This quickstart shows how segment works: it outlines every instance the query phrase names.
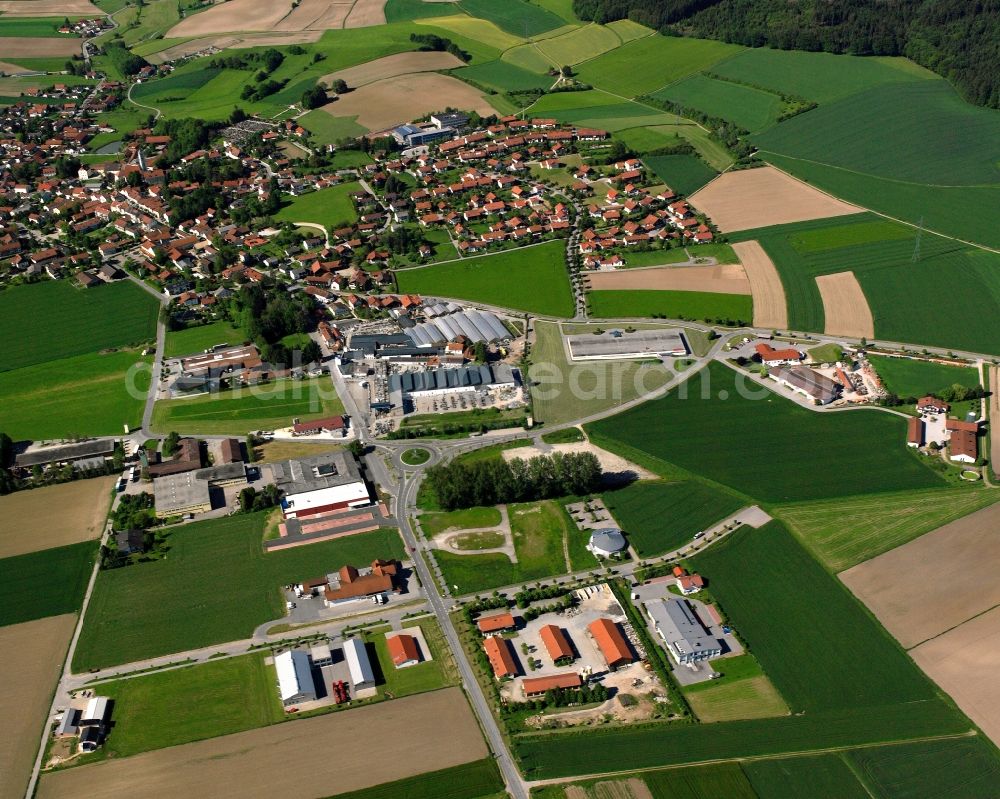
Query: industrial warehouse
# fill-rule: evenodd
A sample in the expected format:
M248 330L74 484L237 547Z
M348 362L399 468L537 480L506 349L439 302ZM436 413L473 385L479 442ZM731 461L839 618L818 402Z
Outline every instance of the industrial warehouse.
M682 331L675 329L636 330L634 331L615 329L597 334L591 333L565 336L571 361L590 360L648 358L659 356L670 356L681 357L687 355L690 351Z
M280 503L285 519L291 519L315 516L343 508L364 506L371 503L371 496L367 485L353 457L341 452L333 452L319 456L295 459L272 464L270 468L274 484L285 493Z

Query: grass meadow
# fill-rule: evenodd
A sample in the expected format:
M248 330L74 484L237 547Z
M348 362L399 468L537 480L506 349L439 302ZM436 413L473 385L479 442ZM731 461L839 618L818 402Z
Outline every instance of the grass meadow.
M342 139L360 136L367 132L364 127L356 123L356 117L336 117L322 109L314 109L296 120L312 134L314 140L319 144L333 144Z
M813 713L849 708L873 708L888 704L918 702L935 698L934 688L913 663L836 579L827 573L780 523L772 522L756 531L745 528L691 558L692 565L710 581L712 593L793 712Z
M764 759L745 762L743 767L759 799L786 799L790 797L809 797L813 799L871 799L871 795L857 779L843 756L839 752L783 759Z
M114 700L115 726L101 750L103 757L126 757L145 752L269 725L283 720L284 714L275 688L273 667L265 666L263 654L250 654L236 657L212 660L197 665L102 683L98 692ZM197 709L196 713L182 712L184 706Z
M784 106L783 100L776 94L729 81L716 79L703 74L698 74L668 86L654 93L653 97L695 109L711 116L727 120L751 132L759 132L776 124Z
M976 388L980 386L979 371L971 367L960 367L920 360L901 358L893 358L869 354L868 358L883 382L887 390L902 397L914 396L918 397L947 389L955 385L959 385L968 388Z
M294 198L280 209L275 218L279 221L300 222L310 222L328 227L337 227L357 221L357 214L350 195L361 188L356 182L350 182L300 195Z
M508 505L515 549L519 563L513 564L505 554L461 555L437 549L434 555L449 587L457 594L467 594L568 573L562 544L565 537L578 531L570 529L569 521L555 501Z
M603 500L641 558L655 557L676 550L689 543L694 535L733 514L747 503L734 495L693 480L674 482L659 482L639 481L619 490L604 494Z
M51 439L82 435L99 435L120 434L125 423L134 428L140 424L151 375L151 357L141 357L138 352L126 350L102 354L95 353L60 359L0 373L0 427L14 439Z
M403 547L395 529L383 529L266 554L261 547L265 513L225 517L172 528L167 558L99 573L74 661L75 671L130 662L249 637L257 625L282 617L285 609L280 587L295 580L338 569L347 563L361 565L377 558L403 557Z
M719 320L729 320L746 323L752 320L752 297L748 295L669 290L596 290L587 293L590 316L597 318L649 318L659 316L672 319Z
M322 377L304 381L282 380L269 384L183 399L161 400L154 405L152 428L163 432L198 433L210 435L244 435L253 430L290 426L293 418L305 420L343 413L344 407L331 384Z
M960 487L822 500L777 506L772 511L830 571L839 572L897 547L926 533L1000 500L991 489Z
M495 507L475 507L450 512L426 513L420 517L420 524L426 536L431 537L453 528L457 530L492 527L500 524L502 519L500 511Z
M497 793L502 793L503 783L496 765L492 759L485 759L437 771L429 772L402 780L376 785L369 788L338 794L338 799L396 799L400 796L405 796L409 799L483 799Z
M536 49L558 69L565 65L574 65L619 47L622 42L616 33L608 27L596 24L589 24L571 31L563 35L542 40L535 44Z
M669 84L710 67L722 60L742 51L742 47L714 41L661 36L657 35L632 41L581 65L578 71L580 80L618 95L630 98L653 92Z
M452 14L454 10L452 3L448 2L440 3L429 3L422 0L387 0L384 11L387 23L404 22L438 16L444 16Z
M399 292L462 299L550 316L567 317L573 315L573 300L565 264L565 245L561 239L536 246L442 263L434 266L396 271Z
M71 281L47 281L37 284L17 286L0 293L0 340L18 345L4 347L0 355L0 372L115 347L144 343L153 339L159 307L157 302L145 291L128 281L99 286L89 290L79 289ZM51 319L59 319L58 331L51 326Z
M97 551L95 542L88 541L0 559L0 607L4 608L0 616L0 626L4 626L67 613L77 612L80 608Z
M682 470L708 478L764 502L776 503L945 486L944 482L905 447L905 423L901 418L872 410L819 415L746 380L734 370L715 362L665 397L644 404L615 417L587 425L590 437L599 436L601 444L645 465L652 455L651 469L672 477Z
M562 27L566 24L565 20L543 7L521 0L507 0L502 4L489 0L460 0L457 6L473 17L487 20L492 22L505 31L516 36L532 37Z
M756 795L739 765L735 763L726 763L650 772L642 776L654 799L669 799L673 797L726 797L726 799L756 799Z
M197 354L216 345L225 344L235 345L243 342L246 338L244 333L227 321L220 321L209 324L191 327L181 330L167 332L165 342L164 355L169 358Z
M68 38L73 38L76 34L63 34L58 31L66 18L65 16L53 16L51 17L5 17L0 20L0 37L35 38L59 37Z
M660 179L676 192L685 195L690 195L702 187L716 177L718 173L701 159L693 155L681 154L658 156L645 156L643 160L647 167Z
M457 69L452 73L455 77L474 82L501 91L525 91L535 89L547 89L554 80L547 75L541 75L504 60L497 59L480 64Z

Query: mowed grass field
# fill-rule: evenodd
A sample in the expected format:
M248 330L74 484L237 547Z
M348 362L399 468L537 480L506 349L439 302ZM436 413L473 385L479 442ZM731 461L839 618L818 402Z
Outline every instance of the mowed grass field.
M461 299L550 316L569 317L573 312L573 300L565 264L565 245L560 239L536 246L442 263L434 266L396 271L396 279L400 292Z
M16 624L46 617L78 612L97 552L96 543L89 541L79 543L11 557L0 559L0 625Z
M596 24L590 24L571 31L563 35L542 40L535 44L535 48L557 68L567 64L574 65L620 46L622 42L618 35L608 27Z
M751 132L759 132L776 124L784 104L778 95L747 86L699 74L670 85L654 93L653 97L678 104L687 108L692 108L714 117L727 120Z
M176 357L197 354L216 345L225 344L235 345L243 342L246 338L244 333L227 321L220 321L209 324L192 327L177 331L169 331L166 335L164 351L165 357Z
M0 426L13 439L51 439L82 435L119 435L125 423L136 428L141 421L143 407L150 383L152 358L139 356L138 351L94 353L51 361L0 373Z
M784 759L765 759L746 762L743 767L759 799L786 799L790 797L809 797L813 799L871 799L871 795L856 778L842 754L822 754Z
M961 487L812 501L778 506L773 509L775 514L830 571L838 572L902 545L922 535L1000 500L993 490Z
M670 471L673 464L765 502L782 502L945 486L942 480L905 447L905 422L900 418L875 411L829 414L817 414L750 382L726 366L715 362L664 398L645 403L622 414L587 426L588 435L599 436L599 444L645 464L650 455L657 461L654 471Z
M455 77L481 84L502 91L524 91L534 89L546 89L552 85L553 79L548 76L536 73L504 60L497 59L480 64L461 68L456 70L452 73Z
M127 281L86 290L77 288L71 281L48 281L37 284L17 286L0 293L0 340L9 343L0 352L0 372L29 366L113 347L143 343L153 339L159 306L156 300L139 287ZM53 326L52 320L58 320L58 326Z
M569 521L555 501L508 505L515 550L519 563L513 564L505 554L461 555L438 549L434 549L434 555L449 587L455 594L466 594L567 573L563 547L564 538L576 532L570 529Z
M705 292L667 290L595 290L588 293L590 315L597 318L632 318L660 316L673 319L716 320L729 320L742 324L752 320L752 297L748 295L726 294Z
M162 560L100 572L74 660L74 671L134 661L248 637L259 624L282 617L284 610L281 585L349 564L361 565L377 558L403 557L403 549L397 530L383 529L275 552L263 553L262 542L265 514L259 513L193 523L171 530L168 556Z
M300 117L297 121L312 134L316 144L334 144L340 139L357 137L365 134L368 130L356 123L356 117L337 117L333 116L322 109L315 109Z
M152 423L153 429L165 432L195 433L223 435L242 435L254 430L290 426L293 418L308 420L342 413L344 408L332 385L322 377L303 381L282 380L263 386L256 386L184 399L162 400L155 403Z
M913 396L918 397L950 388L957 385L967 388L975 388L980 386L979 374L977 369L970 367L962 367L920 360L901 358L893 358L869 354L868 358L883 382L887 390L902 397Z
M536 339L532 349L533 364L528 373L532 396L532 410L536 422L554 425L586 417L657 390L670 380L671 374L661 363L645 363L634 361L607 361L584 363L570 363L567 359L559 324L551 322L534 322ZM597 325L566 325L566 334L582 333L596 329Z
M817 276L853 270L867 299L873 317L876 337L895 341L1000 353L1000 334L989 321L1000 311L1000 255L925 232L920 235L920 259L913 261L918 234L916 229L868 214L862 214L739 232L731 237L737 240L758 240L776 266L784 286L791 328L823 332L825 319L821 296L815 280Z
M503 3L497 3L492 0L462 0L456 5L473 17L489 20L512 35L531 37L564 26L566 21L552 12L538 5L520 0L507 0Z
M483 799L502 792L503 784L494 760L484 759L462 765L418 775L402 780L380 784L369 788L338 794L338 799L398 799L401 795L415 799Z
M578 70L580 80L602 89L629 98L653 92L675 81L703 70L742 51L742 47L714 41L660 36L656 35L629 42L614 50L582 64Z
M647 167L659 178L677 193L689 195L695 192L716 177L718 173L701 159L692 155L679 154L660 156L645 156L643 160Z
M285 717L274 684L274 669L264 665L264 654L251 654L243 656L213 660L198 665L101 683L98 692L114 700L115 725L100 752L101 758L126 757L144 752L264 726L280 721ZM184 706L198 709L195 713L182 712Z
M676 482L635 482L622 489L604 494L604 502L641 558L658 556L675 550L689 543L694 535L733 514L747 503L728 492L713 488L698 481L688 480Z
M275 217L278 221L301 222L310 222L328 227L339 227L357 220L357 215L350 195L360 190L359 183L350 182L317 191L299 195L283 206Z

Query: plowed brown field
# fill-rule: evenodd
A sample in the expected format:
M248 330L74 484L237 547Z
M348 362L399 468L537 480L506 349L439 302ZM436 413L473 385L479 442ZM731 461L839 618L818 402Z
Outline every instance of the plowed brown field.
M0 37L0 57L7 59L28 58L63 57L80 54L82 45L80 38L68 37Z
M859 338L873 338L875 334L873 318L863 291L853 272L849 271L815 277L821 295L825 317L825 333L829 335L841 335Z
M334 80L343 79L352 89L374 82L407 74L443 70L461 66L463 62L453 55L445 52L428 52L417 51L394 54L323 76L320 81L329 86Z
M356 0L350 12L344 25L345 28L357 28L381 25L386 23L384 8L386 0Z
M788 328L787 304L782 282L776 268L768 255L757 241L734 243L733 248L743 265L750 284L753 301L753 324L758 327L777 329Z
M104 15L104 12L88 0L1 0L0 5L0 13L7 17L20 17L77 16L94 18Z
M676 290L750 295L751 285L742 266L738 264L726 265L683 267L658 267L591 273L586 276L593 290Z

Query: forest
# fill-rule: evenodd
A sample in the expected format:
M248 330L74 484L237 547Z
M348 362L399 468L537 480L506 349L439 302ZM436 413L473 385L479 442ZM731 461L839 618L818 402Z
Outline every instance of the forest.
M1000 107L1000 0L969 0L957 3L950 0L802 0L792 3L787 0L574 0L574 10L581 18L604 23L625 18L650 26L668 35L690 35L752 46L863 55L904 56L950 80L969 102L994 108Z

